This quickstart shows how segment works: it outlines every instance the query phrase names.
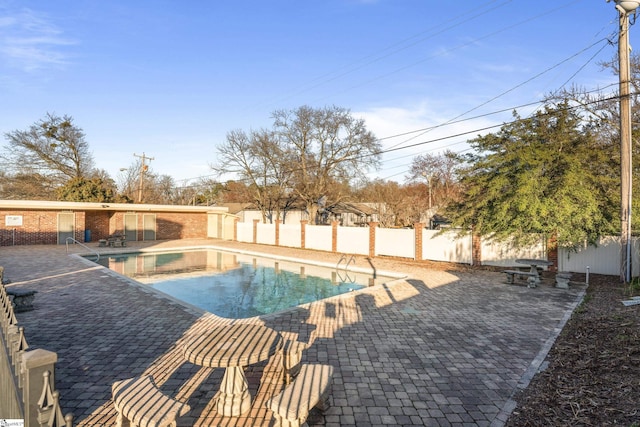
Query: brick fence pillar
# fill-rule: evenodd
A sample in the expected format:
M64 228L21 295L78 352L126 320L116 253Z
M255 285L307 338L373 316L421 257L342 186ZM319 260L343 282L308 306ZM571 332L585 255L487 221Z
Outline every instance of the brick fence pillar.
M423 230L426 224L418 222L414 224L415 240L415 260L419 261L422 260L423 246Z
M253 222L253 242L254 244L257 243L257 227L260 220L258 219L254 219Z
M478 266L482 265L481 241L481 236L473 231L472 234L472 266Z
M369 222L369 257L373 258L374 256L375 258L376 240L375 238L376 234L376 229L379 223L377 222Z
M238 226L239 218L237 217L236 216L233 220L233 241L238 241Z
M281 244L279 243L280 237L280 225L282 222L282 220L275 220L275 246L279 246Z
M339 222L335 220L331 222L332 230L332 252L337 252L338 236L338 228Z
M306 248L306 226L308 222L308 220L302 220L300 221L301 225L301 247L302 249Z
M558 257L559 257L557 241L557 235L552 235L554 236L549 237L547 241L547 257L548 261L553 262L553 265L549 267L549 271L558 271L559 267L559 262Z

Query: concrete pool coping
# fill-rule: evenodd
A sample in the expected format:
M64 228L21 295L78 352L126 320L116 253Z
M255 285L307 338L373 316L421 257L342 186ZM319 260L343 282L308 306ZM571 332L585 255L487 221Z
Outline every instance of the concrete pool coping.
M311 343L304 361L332 364L336 369L330 408L324 415L315 413L309 421L311 426L454 425L502 425L512 408L511 395L526 385L542 361L564 323L583 296L584 288L561 290L545 285L534 289L505 285L502 273L462 267L458 270L431 270L420 263L374 258L377 268L409 273L409 279L359 295L350 295L338 301L317 303L259 320L290 337ZM178 425L269 425L271 414L262 404L274 390L265 377L268 366L251 367L247 373L255 403L248 415L235 419L220 419L210 405L222 372L199 369L181 360L181 344L185 334L194 333L216 320L207 315L198 315L168 300L154 298L116 277L103 277L105 272L87 267L75 257L67 256L62 246L0 247L0 262L12 287L37 289L36 310L18 315L31 348L45 348L58 353L56 379L64 412L74 412L79 425L115 425L115 415L110 399L110 384L116 380L149 372L165 392L188 401L193 409ZM340 254L217 241L215 246L306 258L331 264ZM211 244L211 240L142 243L128 242L131 248L164 248ZM365 257L358 257L357 262L365 263Z
M296 263L301 263L314 265L329 268L337 268L336 263L332 264L327 262L308 260L302 258L298 258L286 256L281 256L274 254L267 255L263 252L252 251L239 249L231 249L222 246L210 245L193 245L178 248L182 251L194 251L206 249L222 251L278 260L286 261ZM371 274L376 274L387 277L392 277L398 279L406 278L407 275L392 271L379 271L372 267L349 267L349 271L359 272ZM169 249L156 249L142 248L134 250L122 250L123 248L118 249L122 249L108 252L109 255L129 254L138 253L168 253L175 252L177 248ZM86 257L94 255L92 252L86 253L70 254L75 256ZM287 250L285 246L281 248ZM360 256L365 259L368 257Z
M244 250L235 250L213 245L179 247L179 251L188 251L211 250L245 255L299 264L318 266L329 269L338 268L329 263L284 256L272 255L268 256L260 252ZM167 298L175 303L184 305L189 310L198 315L210 314L217 317L217 315L188 302L152 287L102 265L97 266L104 268L106 274L114 275L119 278L152 294L159 298ZM364 287L318 300L328 302L349 296L348 294L355 294L373 290L378 286L391 285L396 281L405 280L409 275L390 271L378 271L374 268L349 267L348 271L387 277L393 280L378 284ZM143 248L135 250L113 250L104 255L113 256L132 254L150 254L175 253L178 249L147 249ZM299 308L306 309L315 301L311 301L270 313L265 314L246 318L235 318L231 320L248 320L255 317L255 320L277 316ZM97 263L90 260L89 257L95 255L91 253L78 253L69 255L78 258L87 264L95 267Z

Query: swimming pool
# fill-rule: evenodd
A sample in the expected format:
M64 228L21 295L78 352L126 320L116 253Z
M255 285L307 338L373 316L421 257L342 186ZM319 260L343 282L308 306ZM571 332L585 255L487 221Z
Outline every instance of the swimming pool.
M115 254L101 257L98 263L116 272L201 309L225 318L247 318L276 312L292 307L394 280L400 277L381 276L371 272L348 270L346 261L336 267L298 262L293 260L269 258L252 254L228 252L215 249L164 252L139 252Z

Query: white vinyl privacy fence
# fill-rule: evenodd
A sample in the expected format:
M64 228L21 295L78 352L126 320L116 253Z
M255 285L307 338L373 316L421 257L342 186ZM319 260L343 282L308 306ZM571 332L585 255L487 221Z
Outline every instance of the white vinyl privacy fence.
M506 242L481 241L477 247L478 254L474 254L473 238L469 234L460 236L454 231L442 233L436 230L418 229L398 229L359 227L321 226L302 224L270 224L237 222L237 241L337 252L349 254L383 256L439 261L467 264L473 264L475 255L480 264L507 267L516 266L515 260L519 258L530 258L547 259L547 248L545 239L541 238L539 243L529 248L518 248ZM619 237L602 238L597 247L586 246L574 252L563 249L558 250L558 271L585 272L588 267L591 274L618 275L620 270L620 248ZM638 276L640 269L640 239L633 239L633 275ZM416 236L417 230L422 236Z
M619 275L620 271L620 264L621 250L620 237L606 237L601 239L596 247L592 246L583 246L578 252L573 252L566 250L560 250L558 256L558 269L561 271L570 271L579 272L584 271L588 265L591 273L610 275ZM640 238L632 238L632 276L637 277L640 273Z

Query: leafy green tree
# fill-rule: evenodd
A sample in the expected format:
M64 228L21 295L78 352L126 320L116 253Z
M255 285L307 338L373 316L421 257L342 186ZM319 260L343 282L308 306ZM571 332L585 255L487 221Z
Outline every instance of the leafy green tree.
M568 99L575 104L579 104L585 115L589 115L598 126L593 130L597 138L601 140L603 145L612 145L614 149L611 155L617 169L620 170L620 118L619 113L620 98L615 94L589 91L583 88L573 87L562 91L552 96L555 100ZM631 105L632 141L640 141L640 106L637 95L640 91L640 54L633 52L630 59L631 79ZM633 193L631 222L633 233L637 234L640 229L640 198L635 195L640 194L640 144L632 143L632 183ZM611 61L602 63L603 68L609 70L614 75L619 75L617 55ZM611 189L612 193L620 193L620 178ZM620 194L616 194L617 202L620 208ZM620 221L619 216L615 222Z
M567 101L559 104L549 105L529 118L523 119L514 113L514 121L503 125L499 132L478 137L470 142L475 152L465 156L466 163L459 171L463 192L462 201L449 206L446 213L453 225L468 230L472 229L483 236L500 240L513 238L515 243L523 245L530 243L536 234L555 238L560 247L575 248L585 243L594 244L600 236L613 232L618 213L619 195L614 190L619 179L619 168L616 162L616 147L597 138L594 132L596 122L583 119L575 109L569 108Z
M101 178L96 177L91 179L83 178L75 178L70 180L63 186L57 189L57 199L61 201L90 202L115 202L117 201L113 191Z

